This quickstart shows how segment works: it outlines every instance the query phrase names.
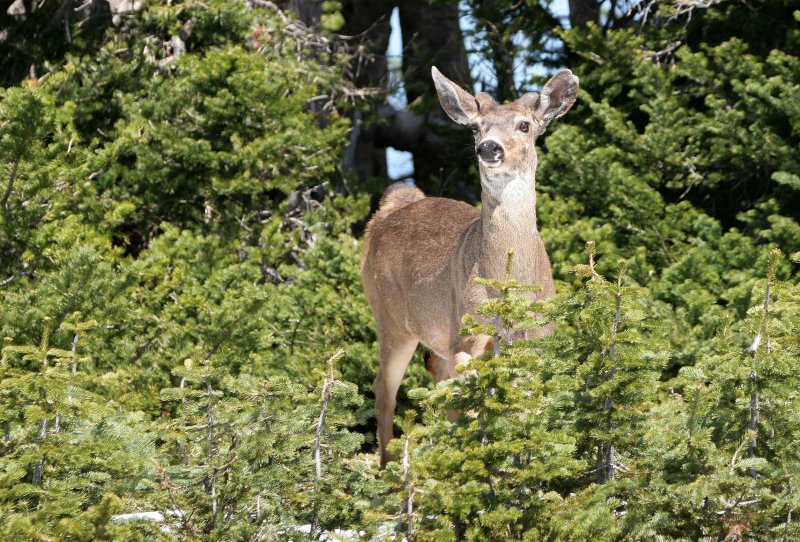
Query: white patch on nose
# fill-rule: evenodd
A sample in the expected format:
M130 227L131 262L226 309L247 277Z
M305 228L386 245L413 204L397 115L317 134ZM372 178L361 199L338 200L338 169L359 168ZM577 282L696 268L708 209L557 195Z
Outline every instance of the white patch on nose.
M484 167L489 168L495 168L499 167L502 163L502 160L495 160L489 161L485 160L479 155L478 154L478 159L479 161Z

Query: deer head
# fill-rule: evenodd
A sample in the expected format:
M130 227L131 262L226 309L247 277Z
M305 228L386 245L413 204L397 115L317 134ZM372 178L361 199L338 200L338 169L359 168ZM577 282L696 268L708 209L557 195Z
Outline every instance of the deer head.
M483 188L495 196L510 176L524 176L532 178L537 164L535 141L545 130L551 121L564 115L576 100L578 89L578 78L568 69L560 71L547 82L540 92L529 92L510 104L498 105L489 94L482 92L473 96L448 79L433 66L432 75L441 105L449 117L457 123L469 126L475 138L475 153L478 159Z

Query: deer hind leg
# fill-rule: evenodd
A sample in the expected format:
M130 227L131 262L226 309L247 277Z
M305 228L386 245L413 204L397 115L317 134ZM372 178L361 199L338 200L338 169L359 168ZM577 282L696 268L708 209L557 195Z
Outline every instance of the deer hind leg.
M456 375L454 368L455 364L451 363L449 359L443 357L429 350L426 350L424 358L426 370L431 373L436 384L444 380L454 378Z
M468 363L473 359L481 356L486 352L491 350L493 342L491 337L485 336L471 337L465 340L462 345L463 349L459 351L450 359L444 358L430 351L425 359L426 369L431 372L437 385L440 381L458 377L455 367L462 363ZM455 422L461 411L450 409L447 412L448 421ZM467 376L475 372L473 369L467 369L463 374Z
M427 371L431 373L436 384L442 381L454 378L457 376L455 369L456 361L441 356L431 351L427 351L425 357L425 366ZM447 410L447 417L450 422L455 422L459 412L455 410Z
M409 335L395 335L388 333L379 333L380 359L380 367L374 382L373 387L377 417L377 437L379 446L381 467L385 465L391 458L386 449L388 443L393 437L393 423L396 404L396 396L406 369L413 355L418 343L417 339Z
M455 369L459 363L467 363L475 357L479 357L486 352L491 351L493 342L492 338L488 336L480 336L476 337L471 337L460 341L455 355L450 358L443 357L430 350L426 350L424 357L425 365L426 370L431 373L436 384L444 380L454 378L458 375Z

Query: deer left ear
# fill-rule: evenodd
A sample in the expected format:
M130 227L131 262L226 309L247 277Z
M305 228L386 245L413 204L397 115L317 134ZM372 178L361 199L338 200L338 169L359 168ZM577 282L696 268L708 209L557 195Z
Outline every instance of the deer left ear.
M566 114L575 102L579 87L579 80L570 70L566 69L559 72L548 81L542 89L537 101L535 105L532 109L534 116L542 120L547 123ZM523 98L528 97L527 93Z

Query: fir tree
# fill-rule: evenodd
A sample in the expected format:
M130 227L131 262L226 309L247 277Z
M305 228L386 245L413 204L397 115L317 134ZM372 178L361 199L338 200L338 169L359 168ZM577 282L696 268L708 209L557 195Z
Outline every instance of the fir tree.
M82 322L78 313L60 327L72 335L70 350L51 345L52 319L45 319L40 343L36 346L8 344L4 345L0 370L2 374L2 395L3 455L0 500L4 516L3 533L5 539L17 540L44 537L54 533L80 540L89 540L105 531L116 532L109 524L110 514L82 514L88 505L102 503L105 509L118 500L113 495L103 496L110 491L129 492L144 476L144 464L154 453L152 440L135 415L116 412L104 399L89 391L97 378L81 368L88 360L80 354L80 333L95 326L94 322Z
M490 318L490 324L480 324L473 318L465 317L465 333L489 333L494 335L497 347L493 355L471 361L467 367L459 367L463 377L440 385L426 401L428 409L424 417L427 425L414 440L430 443L418 445L411 456L412 464L421 480L416 483L417 521L415 540L469 539L474 540L507 540L542 537L546 531L545 522L551 507L562 501L562 497L555 489L564 480L576 475L581 464L574 459L575 440L568 432L551 424L551 418L545 414L552 407L542 375L546 372L543 358L525 340L512 340L518 332L542 324L532 317L533 305L517 294L538 286L522 285L507 277L501 281L476 279L499 293L498 298L486 301L478 310L478 314ZM441 420L444 408L458 410L461 414L453 425Z

